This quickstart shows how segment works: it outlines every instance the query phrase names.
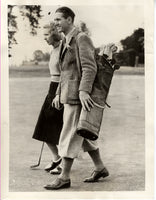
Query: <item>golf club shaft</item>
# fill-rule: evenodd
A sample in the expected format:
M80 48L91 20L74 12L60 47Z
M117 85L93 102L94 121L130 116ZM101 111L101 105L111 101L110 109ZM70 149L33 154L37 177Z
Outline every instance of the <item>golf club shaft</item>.
M44 146L44 142L43 141L40 154L38 164L39 166L40 164L41 159Z
M29 168L33 168L31 169L38 167L40 164L41 159L44 146L44 142L43 141L42 145L39 158L38 163L35 165L33 165Z

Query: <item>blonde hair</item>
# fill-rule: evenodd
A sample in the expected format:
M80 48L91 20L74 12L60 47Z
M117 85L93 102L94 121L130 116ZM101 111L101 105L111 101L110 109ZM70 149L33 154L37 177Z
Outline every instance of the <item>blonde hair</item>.
M56 26L54 22L52 22L45 24L43 27L43 28L48 29L49 29L50 33L51 32L55 30L57 31L57 30Z
M45 29L49 29L49 33L52 34L53 39L57 42L61 40L62 40L62 34L60 34L57 30L55 23L52 21L49 23L44 25L43 28Z

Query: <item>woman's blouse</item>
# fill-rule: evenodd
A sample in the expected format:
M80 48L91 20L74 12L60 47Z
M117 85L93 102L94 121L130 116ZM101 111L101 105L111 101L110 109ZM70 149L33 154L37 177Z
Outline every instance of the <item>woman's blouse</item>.
M59 61L59 45L58 47L54 48L51 53L49 63L49 68L51 77L51 81L54 82L59 82L60 78L60 74Z

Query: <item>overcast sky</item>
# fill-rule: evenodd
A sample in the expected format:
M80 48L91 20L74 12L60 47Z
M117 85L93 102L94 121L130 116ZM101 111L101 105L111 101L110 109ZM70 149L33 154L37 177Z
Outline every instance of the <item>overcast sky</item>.
M132 34L135 29L140 28L144 28L144 10L143 6L132 4L134 5L119 5L114 6L110 5L94 6L70 6L76 14L75 23L81 20L86 23L91 33L91 36L95 46L99 46L99 45L108 43L109 42L113 42L119 44L120 40L123 39ZM44 40L43 35L43 30L42 28L38 30L38 35L33 37L29 33L30 29L29 28L29 24L27 20L23 20L19 13L18 7L14 9L14 14L18 16L17 21L18 19L18 31L15 36L18 42L18 45L14 45L12 51L13 56L10 60L10 64L19 64L25 59L31 59L34 51L39 49L45 52L49 52L51 49ZM45 24L52 20L53 20L54 13L58 6L42 6L42 13L44 16L40 21L40 25L41 27ZM48 15L48 12L51 12L51 15Z

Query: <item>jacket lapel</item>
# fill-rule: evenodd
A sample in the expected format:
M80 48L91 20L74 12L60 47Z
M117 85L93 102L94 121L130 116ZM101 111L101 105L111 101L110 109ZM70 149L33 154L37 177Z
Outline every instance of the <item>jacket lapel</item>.
M61 47L60 54L60 59L62 60L63 57L65 53L68 48L68 45L69 47L73 37L78 34L78 30L75 28L73 32L65 43L64 45L62 40L61 44L60 47Z
M59 61L60 61L62 57L63 47L64 49L63 41L61 41L59 49Z

